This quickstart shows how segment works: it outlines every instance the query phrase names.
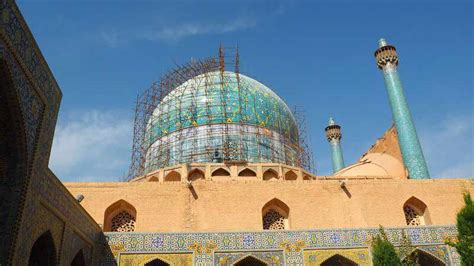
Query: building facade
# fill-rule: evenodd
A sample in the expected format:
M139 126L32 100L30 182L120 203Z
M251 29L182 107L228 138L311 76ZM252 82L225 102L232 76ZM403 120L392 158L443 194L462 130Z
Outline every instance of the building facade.
M333 176L317 176L312 173L311 159L294 114L280 97L263 84L239 72L237 51L232 70L222 59L225 51L221 49L218 58L191 63L176 76L166 76L145 94L144 99L154 107L136 114L133 155L129 179L123 182L83 183L62 183L47 166L62 93L14 1L0 1L0 134L0 265L324 265L371 265L370 241L382 224L390 240L399 247L402 234L406 233L418 251L423 265L459 265L459 255L444 242L456 236L455 220L457 211L462 207L462 192L474 192L474 181L468 178L454 179L430 179L416 133L396 69L399 60L395 48L382 41L375 54L377 64L384 74L395 123L355 164L343 165L340 126L333 123L327 127L328 140L338 147L333 156L336 161Z

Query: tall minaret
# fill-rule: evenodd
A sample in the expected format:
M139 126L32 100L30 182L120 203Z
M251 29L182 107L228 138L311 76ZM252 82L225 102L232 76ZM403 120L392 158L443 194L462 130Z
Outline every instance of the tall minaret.
M378 68L382 70L384 75L385 83L388 94L392 112L393 119L397 130L398 140L404 163L408 171L410 178L417 179L430 178L428 170L410 111L403 92L403 88L397 71L398 59L395 47L387 44L386 39L379 39L379 47L375 52Z
M334 122L333 118L329 118L329 124L325 129L327 138L330 144L332 156L332 160L333 172L334 173L344 168L344 163L341 145L340 141L342 137L341 131L341 127Z

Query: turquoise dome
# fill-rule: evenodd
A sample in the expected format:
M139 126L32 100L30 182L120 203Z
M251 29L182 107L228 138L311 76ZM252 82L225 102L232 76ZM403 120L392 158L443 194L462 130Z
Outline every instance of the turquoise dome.
M247 76L226 71L221 77L221 72L217 71L200 75L190 79L177 87L164 97L154 111L147 125L147 138L150 148L147 155L146 167L151 170L179 163L206 162L213 159L213 152L218 151L225 153L225 147L232 147L233 154L231 159L252 162L279 162L294 165L298 151L298 130L295 120L291 111L281 98L270 89L261 83Z

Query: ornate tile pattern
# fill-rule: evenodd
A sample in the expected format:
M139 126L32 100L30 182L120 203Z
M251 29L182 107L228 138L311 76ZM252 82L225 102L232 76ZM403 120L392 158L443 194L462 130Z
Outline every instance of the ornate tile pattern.
M268 231L246 232L192 233L121 233L113 232L105 233L109 244L114 250L119 258L123 252L173 253L194 251L195 265L217 265L222 262L224 266L228 261L232 261L242 253L249 254L256 252L260 252L261 257L256 257L260 259L282 254L286 265L302 265L309 263L310 255L303 255L307 250L338 249L367 249L371 238L377 234L378 229L374 228L362 229L309 230L305 231ZM396 245L400 244L402 230L405 230L415 246L442 246L446 237L453 237L457 234L455 226L419 226L421 227L386 228L387 237ZM427 251L439 257L449 256L446 247L434 247L434 251L426 247ZM358 260L361 264L365 257L361 256ZM440 256L441 252L446 255Z
M343 256L355 262L359 265L363 266L367 266L371 265L371 259L369 255L369 251L366 247L365 249L359 248L361 249L342 249L320 250L310 250L304 251L304 257L306 265L314 266L318 266L326 260L333 256L333 255L338 254Z

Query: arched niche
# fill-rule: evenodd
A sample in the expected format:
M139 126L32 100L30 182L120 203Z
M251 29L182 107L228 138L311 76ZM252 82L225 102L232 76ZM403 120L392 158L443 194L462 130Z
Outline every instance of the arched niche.
M312 178L308 175L304 175L303 178L303 180L312 180Z
M82 248L76 254L71 263L71 266L85 266L85 259Z
M167 182L176 182L181 181L181 174L176 171L175 172L174 170L170 172L165 176L164 181Z
M158 182L159 180L157 176L151 176L148 180L148 182Z
M135 225L136 221L137 213L136 209L129 203L122 199L112 204L105 210L104 217L104 231L112 231L129 232L135 230Z
M405 202L403 206L403 210L405 218L407 225L412 226L428 225L431 224L431 220L429 214L427 205L422 201L416 197L413 196Z
M240 260L239 260L232 265L236 266L267 266L268 264L252 256L247 256Z
M228 172L226 169L222 168L217 168L219 169L214 170L211 175L212 176L230 176L229 170Z
M321 262L321 266L358 266L358 264L351 260L341 255L337 254L336 254L325 260L322 264Z
M271 169L267 169L263 174L263 180L269 181L272 180L277 180L279 179L278 172L273 169L269 168Z
M248 168L245 168L239 172L238 176L245 177L256 177L256 172Z
M289 218L290 208L282 201L276 198L274 198L265 204L262 208L262 228L265 230L278 230L289 229Z
M290 170L287 172L286 172L285 176L285 180L297 180L297 175L294 171Z
M205 179L205 175L203 171L198 168L193 168L188 174L188 180L191 181L196 181L198 180Z
M56 249L52 236L50 231L48 230L39 237L34 243L30 252L29 261L28 266L43 266L56 265L57 260Z

